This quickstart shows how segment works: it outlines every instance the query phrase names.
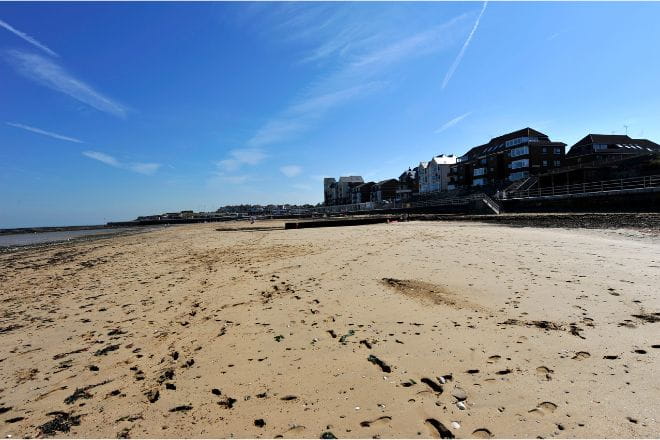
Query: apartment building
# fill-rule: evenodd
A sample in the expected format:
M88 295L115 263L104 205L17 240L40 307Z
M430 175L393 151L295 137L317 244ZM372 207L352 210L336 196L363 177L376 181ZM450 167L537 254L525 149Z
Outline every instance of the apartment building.
M375 182L366 182L353 187L352 186L351 193L351 203L356 204L368 202L371 200L371 194L372 188L375 184Z
M408 170L403 172L399 177L399 184L397 188L396 195L396 200L401 201L408 200L412 199L413 194L417 194L419 191L419 178L418 167L413 168L408 168Z
M583 138L571 147L566 155L566 161L568 165L575 165L588 164L628 158L634 156L647 154L660 153L660 145L657 144L647 139L634 139L626 135L615 135L589 134Z
M373 186L371 192L371 202L379 202L395 200L398 186L399 186L399 181L396 179L388 179L377 182Z
M562 142L551 141L547 135L529 127L500 136L491 139L488 143L472 148L464 155L456 159L456 164L450 167L448 189L489 185L498 186L526 178L564 165L566 144Z
M351 191L353 187L357 186L364 183L362 176L342 176L338 181L333 178L324 178L324 205L328 206L333 205L352 204L352 195Z
M442 154L432 158L429 162L420 162L418 167L419 177L419 192L422 193L438 191L447 191L450 182L449 177L449 172L452 165L456 164L457 158L453 155L446 155Z

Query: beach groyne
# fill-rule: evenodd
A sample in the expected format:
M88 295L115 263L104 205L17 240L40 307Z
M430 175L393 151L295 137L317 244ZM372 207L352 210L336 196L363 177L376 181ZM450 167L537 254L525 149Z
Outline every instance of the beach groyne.
M361 225L365 225L381 223L386 223L397 219L396 217L388 216L367 216L363 217L355 217L337 218L313 220L308 220L289 222L285 222L285 226L284 229L300 229L309 228L332 227L352 226Z

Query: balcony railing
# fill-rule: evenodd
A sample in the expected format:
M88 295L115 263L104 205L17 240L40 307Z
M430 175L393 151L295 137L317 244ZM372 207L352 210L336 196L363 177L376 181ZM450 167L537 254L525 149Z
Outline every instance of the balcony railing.
M614 191L624 191L637 190L649 188L660 188L660 175L649 176L600 181L596 181L558 186L542 187L519 191L507 192L500 195L500 198L505 199L548 197L578 194L604 193Z

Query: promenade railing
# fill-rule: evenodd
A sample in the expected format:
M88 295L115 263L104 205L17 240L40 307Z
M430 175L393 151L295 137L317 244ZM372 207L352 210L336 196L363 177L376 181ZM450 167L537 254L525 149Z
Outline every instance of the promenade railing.
M337 205L331 206L317 207L312 210L316 213L323 214L373 213L380 211L417 208L427 208L453 206L465 206L470 204L477 200L483 200L486 195L482 193L461 197L429 197L423 200L411 201L393 201L371 202L356 204Z
M507 192L499 196L503 199L530 198L559 196L581 194L603 193L615 191L627 191L644 189L649 188L660 188L660 175L647 176L588 182L557 186L541 187L537 187L526 190Z

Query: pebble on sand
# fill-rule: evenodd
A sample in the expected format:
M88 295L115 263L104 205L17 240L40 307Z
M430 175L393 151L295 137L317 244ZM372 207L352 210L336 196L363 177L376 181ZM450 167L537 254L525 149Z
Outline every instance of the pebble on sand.
M463 401L467 399L467 393L462 389L458 387L456 387L452 392L452 396L454 397L459 401Z

